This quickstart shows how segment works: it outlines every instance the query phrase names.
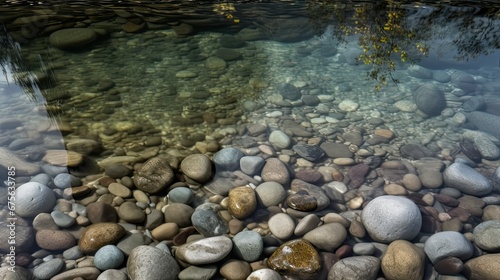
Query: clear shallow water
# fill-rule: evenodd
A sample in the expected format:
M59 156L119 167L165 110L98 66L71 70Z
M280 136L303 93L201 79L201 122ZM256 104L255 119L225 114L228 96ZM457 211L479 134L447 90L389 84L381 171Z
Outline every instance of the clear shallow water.
M498 44L499 33L496 7L469 5L459 6L408 4L393 7L380 4L300 3L216 3L212 5L191 5L179 3L86 6L82 4L67 5L3 6L1 20L9 37L3 35L4 48L2 59L9 74L1 81L2 95L3 146L20 158L42 165L45 149L62 149L64 145L82 139L95 140L98 147L87 153L89 158L103 164L103 160L126 155L144 160L158 153L172 154L181 158L188 154L201 152L210 156L222 147L234 146L250 150L258 144L269 145L267 137L250 135L246 129L250 124L265 124L269 130L282 130L293 136L294 143L319 143L323 141L343 143L357 153L350 161L334 161L333 157L314 163L297 160L290 147L267 150L261 147L260 157L278 156L294 170L309 169L319 170L320 166L337 167L345 176L353 165L376 155L386 161L410 158L399 149L409 143L423 144L432 151L434 157L448 164L460 157L460 143L466 138L465 129L474 128L465 122L470 111L488 112L492 117L500 115L500 76ZM414 93L424 84L434 84L443 94L445 105L433 117L422 113L433 100L417 106ZM72 27L89 27L96 30L91 39L63 48L56 46L75 34L62 36L60 40L50 39L48 34ZM68 168L87 182L100 171L93 161ZM475 167L488 177L498 165L498 157L486 157L483 163ZM291 132L293 128L283 123L292 120L310 133L306 136ZM394 135L391 140L377 138L377 129L390 129ZM344 197L345 203L356 197L370 198L353 189ZM362 131L363 140L359 145L345 134ZM485 105L466 105L466 101L478 97ZM494 135L498 126L489 125L480 129ZM400 183L400 178L386 177L386 181ZM374 181L377 174L367 175L367 183ZM18 176L19 184L30 177ZM3 159L2 166L9 167L8 159Z

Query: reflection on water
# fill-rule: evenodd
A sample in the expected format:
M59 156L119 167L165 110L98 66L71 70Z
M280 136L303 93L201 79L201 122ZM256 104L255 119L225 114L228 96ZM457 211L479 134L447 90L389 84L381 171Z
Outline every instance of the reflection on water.
M87 4L83 2L23 5L15 2L0 5L0 21L4 27L0 57L5 76L0 80L0 164L5 188L0 188L1 218L15 215L18 247L15 251L19 278L31 274L39 279L96 278L99 274L116 279L125 279L125 272L134 280L157 273L169 279L192 279L197 276L244 280L254 269L269 267L258 279L285 276L291 279L333 279L347 277L340 266L356 262L356 273L369 280L378 277L410 279L396 271L415 271L416 279L434 279L440 274L489 279L483 264L498 263L498 245L484 241L499 235L500 205L500 67L498 7L484 3L467 5L375 3L353 3L322 1L266 3L201 3L169 2ZM421 255L410 269L397 262L391 267L377 251L386 251L397 260L397 252ZM15 184L25 192L17 192L18 210L9 209L9 169L15 165ZM8 240L11 232L0 227L0 239ZM13 250L3 243L0 250L7 257ZM396 249L393 240L409 240ZM425 246L426 260L416 246ZM450 263L458 263L457 269L443 268ZM156 248L138 246L163 242ZM166 259L163 265L154 265L159 257ZM116 258L103 264L107 254ZM411 200L402 200L386 195L403 196ZM12 268L7 258L2 269ZM218 243L215 253L208 249Z

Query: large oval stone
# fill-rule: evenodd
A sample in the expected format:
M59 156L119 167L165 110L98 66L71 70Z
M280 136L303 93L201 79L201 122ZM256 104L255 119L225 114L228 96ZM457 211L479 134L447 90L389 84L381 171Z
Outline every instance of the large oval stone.
M381 266L384 275L388 280L397 279L418 280L423 278L425 263L425 255L422 250L406 240L396 240L389 245L382 259Z
M262 179L266 182L272 181L284 185L288 184L290 180L290 174L287 167L282 161L277 158L269 158L266 162L263 168L261 173Z
M212 164L208 157L202 154L194 154L186 157L181 163L181 169L184 174L191 179L201 183L207 182L210 178L212 173Z
M201 265L214 263L221 260L225 257L231 252L233 245L232 240L225 236L215 236L191 242L180 246L176 249L175 256L179 259L192 265Z
M46 213L50 212L56 203L56 198L55 194L53 190L42 184L35 182L29 182L24 184L23 184L17 188L15 196L15 210L16 214L22 217L34 217L41 213Z
M380 268L380 259L372 256L356 256L342 259L334 264L329 271L328 276L328 280L347 279L352 279L375 280L377 277L377 275Z
M257 203L255 192L251 187L241 186L243 187L238 187L230 190L229 194L228 205L228 209L231 215L238 219L243 219L251 215L254 211L256 209Z
M339 223L328 223L316 228L305 234L303 238L308 241L312 243L315 247L325 251L333 252L336 249L343 243L347 236L347 232L344 226Z
M462 234L458 232L452 231L444 231L433 234L425 241L424 250L429 259L433 264L445 258L450 257L456 257L464 261L470 258L473 254L474 248L470 241Z
M492 183L483 175L474 169L462 163L453 163L443 172L443 176L446 186L454 188L464 193L476 196L483 196L491 192L493 188Z
M155 193L160 191L172 182L174 178L174 173L169 163L170 161L170 156L161 155L152 158L145 162L141 167L136 173L133 179L135 186L139 189L145 192L150 193Z
M321 264L319 255L315 248L307 241L301 239L289 241L281 245L271 256L267 261L267 266L283 275L294 276L305 280L312 279L316 279L321 268Z
M97 33L93 29L87 28L69 28L65 29L59 30L51 34L49 38L50 43L54 46L58 48L65 49L73 49L80 48L96 40L97 38Z
M473 280L485 280L487 279L496 280L500 279L499 273L500 269L500 254L487 254L470 260L465 263L464 268L464 274L468 279Z
M80 251L86 254L92 254L105 245L114 244L122 237L125 235L125 229L120 225L113 223L96 223L98 224L93 224L87 227L84 232L83 232L78 244Z
M155 247L142 245L133 249L130 254L127 263L127 272L132 280L144 279L153 280L175 280L180 270L179 266L171 255L167 252Z

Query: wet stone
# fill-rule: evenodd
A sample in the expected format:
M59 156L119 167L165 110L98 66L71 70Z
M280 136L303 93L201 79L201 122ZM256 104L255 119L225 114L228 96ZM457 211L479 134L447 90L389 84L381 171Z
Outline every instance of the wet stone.
M324 157L325 153L323 149L322 149L318 146L299 144L292 146L293 151L303 158L310 161L315 162L319 160Z
M225 257L231 252L233 245L231 239L225 236L216 236L195 241L182 245L178 247L175 253L176 257L183 261L193 265L202 265L214 263L221 260Z
M39 265L35 267L33 271L33 275L38 278L41 279L49 279L57 274L63 268L65 263L63 259L56 258L51 260L50 260Z
M316 198L307 194L302 193L298 192L300 193L294 194L289 196L286 201L288 206L293 209L300 211L314 211L317 207L317 203Z
M378 258L370 256L356 256L342 259L334 264L329 271L328 276L328 280L343 279L350 279L354 275L360 279L376 279L376 277L380 268L380 261Z
M271 181L279 183L285 185L289 183L290 179L290 175L289 171L284 162L276 158L269 158L266 162L262 170L261 176L263 180L267 182Z
M152 280L158 280L162 279L167 280L175 280L180 270L179 266L171 255L170 253L155 247L149 246L138 246L132 250L128 258L127 265L127 273L131 279L140 279L146 275Z
M146 219L146 215L144 211L136 205L136 203L129 201L128 201L121 204L118 210L118 216L122 219L130 223L141 223Z
M271 256L267 261L267 266L283 275L292 276L296 276L302 279L307 280L316 278L321 268L321 264L319 255L315 248L307 241L299 239L300 240L295 240L289 241L281 245Z
M125 235L125 229L120 225L112 223L96 223L98 224L93 224L87 227L83 233L79 241L79 247L80 251L86 254L90 254L94 253L103 246L116 243L122 237Z
M196 230L206 237L219 236L228 233L229 229L227 224L218 214L213 211L209 209L196 209L192 215L191 218L192 223Z
M118 214L115 208L108 204L98 201L91 203L86 207L87 217L90 221L90 222L94 224L99 223L110 222L114 223L118 221Z
M212 279L213 277L217 272L217 267L215 266L209 265L201 267L200 267L192 265L185 269L180 272L178 276L180 280L197 280Z
M361 186L365 180L365 177L368 173L370 169L368 165L363 163L361 163L349 168L348 173L348 175L351 180L349 184L349 186L353 188L357 188Z
M244 187L236 187L229 191L229 196L228 209L231 215L238 219L243 219L251 215L255 210L257 205L257 201L255 191L250 187L242 186Z
M60 251L68 249L76 244L76 240L74 236L70 233L65 231L57 230L41 230L36 233L36 242L38 246L44 249L54 251Z
M169 164L170 160L169 156L157 156L150 159L144 163L134 176L134 183L137 188L147 193L155 193L160 191L172 182L174 178L174 173L172 169ZM161 169L161 173L157 172Z
M323 190L319 187L300 180L295 178L292 182L291 186L291 190L296 192L303 191L307 192L308 194L316 199L317 207L316 211L317 210L321 210L329 206L330 202L330 200Z
M188 177L198 182L202 183L207 182L210 178L212 174L212 164L208 157L202 154L194 154L186 157L181 163L181 169L184 174Z
M463 270L464 264L459 258L453 257L448 257L439 261L434 264L434 268L438 273L446 275L454 275L458 274Z

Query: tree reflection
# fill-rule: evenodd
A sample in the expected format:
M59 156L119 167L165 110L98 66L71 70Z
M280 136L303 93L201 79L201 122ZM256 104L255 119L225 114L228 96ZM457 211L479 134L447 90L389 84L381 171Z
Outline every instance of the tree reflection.
M387 80L398 81L393 75L399 62L417 63L429 54L430 46L439 42L449 55L449 51L454 51L453 59L460 61L491 53L500 48L500 24L498 7L468 7L409 5L396 1L370 3L366 2L349 5L334 1L318 0L308 1L308 9L313 25L320 32L330 25L334 39L340 42L346 42L356 38L362 52L357 58L357 62L373 66L366 75L377 81L376 89L387 84Z

